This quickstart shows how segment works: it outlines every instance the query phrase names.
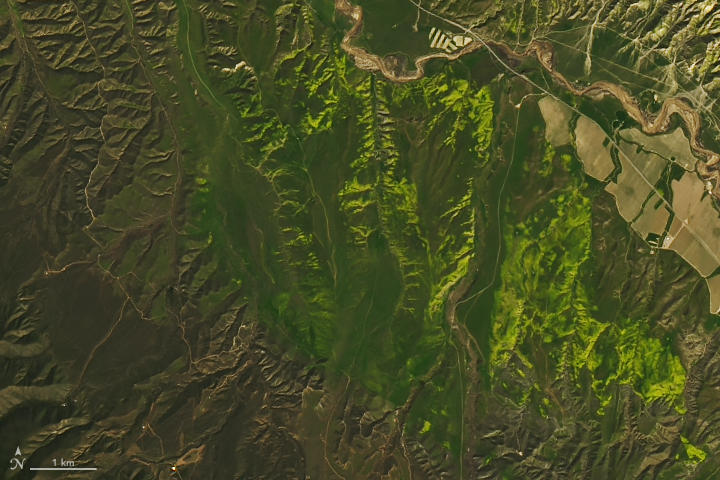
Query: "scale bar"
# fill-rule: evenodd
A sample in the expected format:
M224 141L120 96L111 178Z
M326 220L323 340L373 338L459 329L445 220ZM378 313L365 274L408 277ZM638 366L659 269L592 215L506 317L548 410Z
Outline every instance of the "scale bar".
M48 467L42 468L31 468L28 470L39 471L74 471L72 470L79 471L77 470L91 471L98 470L94 467Z

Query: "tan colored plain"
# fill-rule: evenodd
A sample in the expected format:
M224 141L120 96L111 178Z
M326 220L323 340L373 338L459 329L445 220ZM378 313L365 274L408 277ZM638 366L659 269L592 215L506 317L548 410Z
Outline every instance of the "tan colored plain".
M675 162L686 170L690 171L694 170L697 159L692 153L688 139L685 136L682 129L678 127L670 133L650 136L645 134L636 128L627 129L620 132L621 138L639 145L646 151L653 152L667 159Z
M685 221L689 218L692 210L700 201L704 190L704 183L693 173L686 173L678 180L673 181L671 185L673 193L673 210L678 217Z
M716 275L716 276L706 279L708 286L710 294L710 309L712 314L716 314L720 313L720 275Z
M641 216L631 225L645 240L650 233L661 236L665 231L670 215L670 213L663 202L655 209L655 205L660 198L653 192L644 209Z
M669 232L671 239L667 247L678 252L702 275L706 277L711 274L720 264L720 216L713 206L712 199L708 195L703 198L704 184L694 173L686 173L678 180L672 182L673 198L673 210L676 216Z
M653 187L658 181L668 162L657 155L637 150L636 145L621 141L619 154L622 170L617 179L617 183L611 182L606 186L606 190L615 196L618 209L623 218L630 223L639 215L645 202L653 191Z
M608 137L603 130L594 122L586 117L581 116L578 120L575 130L577 152L587 174L601 181L605 181L615 168L611 158L609 145L603 145Z
M572 110L566 105L560 101L550 96L545 96L538 103L546 125L545 134L547 140L554 148L568 144L572 141L569 124L572 117Z
M687 222L689 226L693 231L698 239L703 245L705 249L709 251L716 263L720 264L720 217L717 211L713 207L712 201L710 196L705 196L693 209Z
M688 228L683 227L672 241L668 248L675 251L680 255L704 277L709 276L720 264L710 253L707 248L698 241Z

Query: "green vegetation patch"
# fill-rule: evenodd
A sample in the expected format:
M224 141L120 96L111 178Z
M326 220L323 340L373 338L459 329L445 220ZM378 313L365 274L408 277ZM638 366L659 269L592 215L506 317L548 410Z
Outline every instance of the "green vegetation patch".
M592 388L603 406L611 401L610 386L615 383L632 385L647 403L662 398L672 401L681 412L684 408L682 394L685 382L685 372L678 357L672 353L669 340L650 337L647 320L618 318L615 322L605 323L594 318L593 293L588 286L593 262L591 243L593 233L591 200L586 195L588 186L576 177L518 225L505 224L504 239L507 256L502 267L502 286L497 292L493 316L492 363L495 369L506 368L516 355L527 368L538 370L536 355L547 355L553 362L546 374L546 381L551 382L566 373L580 386L583 371L589 371L592 377Z

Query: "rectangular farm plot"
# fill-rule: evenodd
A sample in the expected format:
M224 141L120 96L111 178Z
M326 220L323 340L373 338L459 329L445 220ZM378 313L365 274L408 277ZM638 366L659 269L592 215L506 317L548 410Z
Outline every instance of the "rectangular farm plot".
M597 180L604 181L615 169L610 152L610 147L607 136L601 127L587 117L581 116L578 120L575 130L576 146L578 156L583 164L585 172Z
M705 187L703 181L699 179L695 173L686 173L678 180L673 181L671 185L673 193L673 210L677 217L685 221L689 218L691 213L694 208L701 200Z
M643 238L647 240L649 234L660 236L664 233L670 216L670 212L667 208L665 203L654 191L646 204L641 216L631 225Z
M688 140L685 136L681 128L677 128L671 133L650 136L645 134L636 128L622 130L619 135L625 140L639 145L646 151L655 153L663 157L676 163L686 170L690 171L694 170L697 160L693 154Z
M545 96L538 103L544 120L546 125L545 134L547 141L554 147L564 146L572 141L570 130L570 121L572 117L572 110L562 102L550 96Z
M676 251L680 255L704 277L711 275L716 268L720 265L720 263L711 253L695 236L687 227L683 226L671 242L668 249Z
M713 206L711 197L709 195L704 197L700 203L696 205L692 211L688 220L688 225L694 232L698 239L710 253L716 262L720 263L720 216Z
M663 249L669 246L675 236L679 233L681 228L683 228L683 223L677 215L673 219L668 234L668 235L665 239L663 245Z
M711 274L720 264L720 216L713 206L710 195L703 198L704 184L694 173L686 173L681 179L672 183L673 197L673 209L675 217L668 236L662 247L676 251L684 258L702 275L706 277Z
M605 190L615 196L619 212L627 222L631 222L640 214L643 205L653 190L668 162L655 154L638 151L636 145L621 141L619 154L622 170L617 179L617 183L609 183Z

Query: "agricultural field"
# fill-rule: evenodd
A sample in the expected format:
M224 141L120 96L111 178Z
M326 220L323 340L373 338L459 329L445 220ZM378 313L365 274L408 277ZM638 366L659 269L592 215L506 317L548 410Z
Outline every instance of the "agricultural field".
M665 2L414 0L106 0L8 0L0 5L0 425L1 478L12 480L57 478L306 480L713 479L720 475L720 140L720 4L692 0Z

